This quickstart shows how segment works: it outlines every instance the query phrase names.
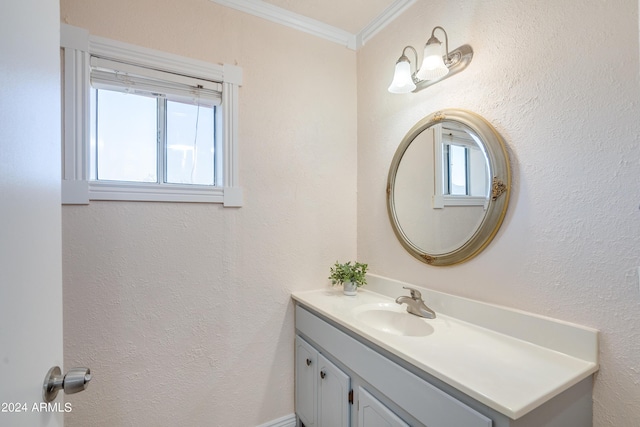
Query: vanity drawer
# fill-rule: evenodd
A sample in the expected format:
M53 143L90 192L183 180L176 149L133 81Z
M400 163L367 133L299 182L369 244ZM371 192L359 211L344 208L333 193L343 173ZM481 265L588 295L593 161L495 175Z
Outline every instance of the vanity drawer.
M298 305L296 309L296 329L314 342L351 371L375 388L387 398L420 422L430 427L492 427L491 420L428 382L410 372L373 349L355 339Z

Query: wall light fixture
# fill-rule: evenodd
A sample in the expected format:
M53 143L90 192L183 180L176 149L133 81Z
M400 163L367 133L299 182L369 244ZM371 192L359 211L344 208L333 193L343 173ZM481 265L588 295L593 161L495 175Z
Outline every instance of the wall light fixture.
M473 49L468 45L464 45L454 50L449 52L447 32L441 27L437 25L433 30L429 39L425 45L422 64L418 69L418 56L416 50L411 46L406 46L396 64L393 81L387 90L392 93L403 93L416 92L447 78L458 73L467 67L473 56ZM445 54L443 57L441 47L442 43L435 36L435 32L439 28L445 35ZM413 52L415 57L416 71L411 73L411 63L405 54L408 48Z

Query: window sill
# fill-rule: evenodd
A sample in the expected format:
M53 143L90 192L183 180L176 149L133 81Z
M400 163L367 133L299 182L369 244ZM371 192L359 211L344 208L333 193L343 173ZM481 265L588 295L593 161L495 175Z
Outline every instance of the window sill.
M437 195L432 197L432 209L441 209L447 206L483 206L485 210L487 207L488 200L486 197L476 196L461 196L441 195Z
M63 180L63 199L62 204L89 204L89 200L165 202L204 203L221 203L226 207L241 207L243 200L242 189L238 187L213 187L175 184L129 183Z

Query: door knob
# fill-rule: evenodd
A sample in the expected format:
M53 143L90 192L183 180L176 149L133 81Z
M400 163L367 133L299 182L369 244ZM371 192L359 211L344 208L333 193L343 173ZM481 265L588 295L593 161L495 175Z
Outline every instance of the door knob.
M48 372L43 384L43 400L46 402L51 402L56 398L58 391L63 390L67 394L72 394L85 390L92 377L89 368L72 368L63 377L61 374L61 369L57 366L53 366Z

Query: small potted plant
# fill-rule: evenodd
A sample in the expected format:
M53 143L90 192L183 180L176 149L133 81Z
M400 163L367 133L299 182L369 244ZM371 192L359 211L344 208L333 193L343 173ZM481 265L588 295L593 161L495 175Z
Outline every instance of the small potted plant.
M350 296L355 296L357 292L357 288L366 284L366 274L368 266L369 265L357 262L352 264L351 261L343 263L336 262L334 266L330 268L330 278L332 285L343 284L343 294Z

